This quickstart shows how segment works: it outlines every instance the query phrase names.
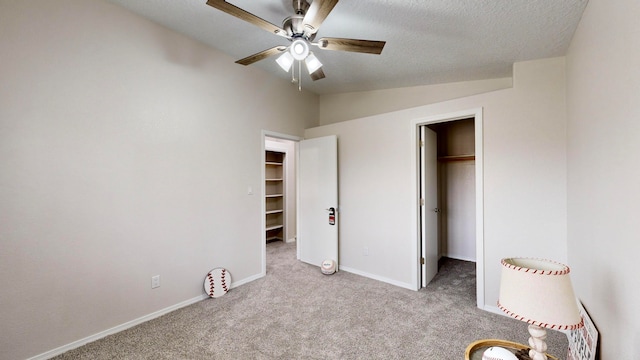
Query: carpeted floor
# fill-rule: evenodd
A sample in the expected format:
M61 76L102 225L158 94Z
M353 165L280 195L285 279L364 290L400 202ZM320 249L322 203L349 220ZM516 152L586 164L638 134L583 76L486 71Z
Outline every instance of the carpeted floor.
M463 359L466 346L477 339L494 338L526 343L528 336L525 323L477 309L475 298L475 264L446 258L438 274L427 288L415 292L342 271L330 276L321 274L318 268L295 260L295 245L276 242L267 245L267 276L231 290L223 297L205 300L68 352L54 359L69 359L436 359ZM548 330L549 353L562 358L566 355L567 341L564 334Z

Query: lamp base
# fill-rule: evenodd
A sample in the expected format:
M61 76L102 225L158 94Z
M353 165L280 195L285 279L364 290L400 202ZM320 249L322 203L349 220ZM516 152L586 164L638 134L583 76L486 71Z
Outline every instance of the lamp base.
M529 333L531 336L529 339L529 346L532 348L529 352L529 357L533 360L547 360L546 352L547 348L547 345L545 341L547 336L545 329L539 326L530 324L528 327Z

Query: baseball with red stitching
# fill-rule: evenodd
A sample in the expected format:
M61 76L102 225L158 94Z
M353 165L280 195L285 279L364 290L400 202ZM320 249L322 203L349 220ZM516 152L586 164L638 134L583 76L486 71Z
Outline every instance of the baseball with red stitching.
M204 290L210 297L215 298L220 297L226 294L230 288L231 280L231 276L227 269L221 268L215 268L209 272L205 278L204 283Z
M482 357L482 360L518 360L514 353L502 347L493 346L485 350Z

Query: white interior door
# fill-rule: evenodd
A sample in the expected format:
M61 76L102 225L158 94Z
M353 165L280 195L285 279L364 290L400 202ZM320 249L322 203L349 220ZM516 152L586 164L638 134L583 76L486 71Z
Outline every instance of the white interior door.
M298 231L297 242L299 259L304 262L318 266L326 259L334 260L338 269L338 228L339 220L338 211L337 136L323 137L300 141L299 146L298 179ZM334 209L334 225L330 224L330 209Z
M424 287L431 281L438 271L438 213L437 194L438 190L437 183L437 136L435 132L425 126L420 126L420 188L421 204L420 208L422 256L424 260L422 266L422 286Z

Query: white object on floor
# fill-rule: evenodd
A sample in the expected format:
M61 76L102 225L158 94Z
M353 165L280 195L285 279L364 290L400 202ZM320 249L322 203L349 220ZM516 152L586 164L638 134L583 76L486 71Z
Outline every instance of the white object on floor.
M485 350L482 357L482 360L518 360L514 353L502 347L492 346Z
M226 294L230 288L231 280L231 275L226 269L222 268L213 268L207 275L204 281L204 290L210 297L215 298L220 297Z
M331 260L324 260L321 266L321 270L323 274L328 275L335 273L336 268L335 267L335 261Z

